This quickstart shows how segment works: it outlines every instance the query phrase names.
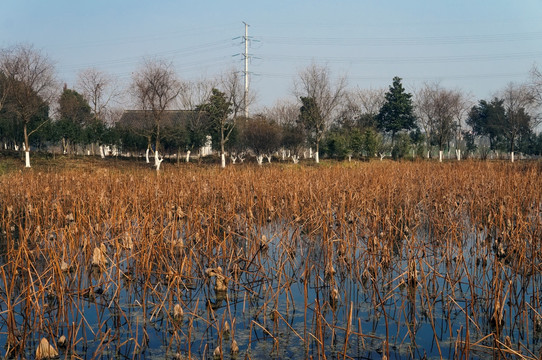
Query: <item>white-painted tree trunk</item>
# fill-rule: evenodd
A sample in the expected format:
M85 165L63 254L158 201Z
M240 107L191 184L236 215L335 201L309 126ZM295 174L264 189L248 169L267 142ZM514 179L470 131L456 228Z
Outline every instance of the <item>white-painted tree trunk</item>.
M443 158L443 151L441 150L439 150L439 162L442 162Z
M461 159L461 149L456 149L456 157L459 162Z
M292 156L292 160L294 164L298 164L299 160L299 156L297 155L292 155L291 158Z
M514 154L515 156L514 151L511 152L511 158L510 156L511 162L514 162L515 159Z
M160 170L160 167L164 157L160 158L158 150L156 151L155 152L154 157L155 161L155 165L157 172Z
M221 155L221 168L225 168L226 166L226 162L225 155L223 152Z
M380 161L383 161L383 159L385 156L385 154L383 153L379 153Z
M242 164L244 162L245 158L243 154L239 154L238 157L238 158Z
M257 155L256 158L258 165L260 165L261 166L263 162L263 155Z
M19 146L16 144L14 144L14 148L16 152L17 151L19 150Z
M272 159L272 155L265 155L266 159L267 157L268 163L271 163Z
M105 158L105 154L104 147L105 146L101 145L99 146L100 156L103 160Z
M190 160L190 155L191 151L189 150L188 149L186 156L186 162L188 163Z
M148 147L146 150L145 157L146 159L146 163L150 163L149 154L150 150Z
M282 153L282 160L284 161L286 156L286 152L283 148Z
M313 153L312 148L309 148L309 158L313 158Z
M230 158L232 162L232 164L236 164L237 158L237 156L231 155Z
M318 163L319 163L319 153L317 150L314 154L315 162Z
M29 168L31 167L30 160L30 152L29 150L25 150L25 167Z

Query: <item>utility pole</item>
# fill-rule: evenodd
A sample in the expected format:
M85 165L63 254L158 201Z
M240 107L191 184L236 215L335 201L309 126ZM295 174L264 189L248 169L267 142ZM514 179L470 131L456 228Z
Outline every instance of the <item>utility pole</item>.
M249 76L248 67L249 56L248 51L248 27L249 25L245 22L243 22L245 26L244 44L245 44L244 60L245 64L244 75L245 84L244 97L244 108L245 118L249 119L248 118L249 114L248 103L248 93L249 89L248 74Z

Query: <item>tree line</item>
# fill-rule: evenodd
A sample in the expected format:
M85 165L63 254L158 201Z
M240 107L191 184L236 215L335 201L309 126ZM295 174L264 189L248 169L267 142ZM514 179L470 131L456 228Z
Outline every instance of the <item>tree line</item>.
M241 162L252 156L259 164L274 159L297 162L302 158L311 158L318 163L321 157L340 159L383 157L404 158L438 158L441 162L445 155L459 160L471 156L483 158L506 155L513 162L517 154L541 156L542 152L542 135L535 132L541 119L539 111L542 103L542 74L534 66L529 81L522 84L510 83L489 99L476 100L461 90L444 88L438 83L428 83L412 93L407 91L399 77L394 77L388 89L350 89L346 77L333 78L328 67L312 64L300 71L293 84L295 100L278 100L274 106L261 109L248 118L244 116L244 109L255 101L253 97L247 98L238 72L231 71L216 79L187 82L181 81L171 63L161 59L145 59L134 73L127 89L122 89L111 75L93 68L80 72L74 88L59 86L52 61L41 52L28 45L17 45L0 51L0 138L2 150L14 150L24 152L25 166L30 167L30 150L51 151L57 149L65 154L83 153L105 157L112 149L117 154L144 154L148 163L152 157L157 171L165 156L175 154L179 162L181 153L188 159L210 145L218 153L221 164ZM129 109L120 109L119 98L127 96L130 102Z

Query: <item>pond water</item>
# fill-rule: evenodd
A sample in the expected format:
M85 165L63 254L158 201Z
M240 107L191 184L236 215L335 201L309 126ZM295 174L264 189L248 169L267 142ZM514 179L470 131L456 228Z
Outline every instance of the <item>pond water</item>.
M529 264L509 247L505 253L500 252L497 238L490 229L472 225L460 216L460 231L444 233L427 223L390 241L385 241L352 222L342 222L334 224L335 239L325 238L313 229L292 222L274 221L249 231L223 231L224 246L217 246L207 255L201 250L202 239L192 234L181 221L176 231L162 237L166 260L171 267L150 265L147 272L141 263L149 250L141 245L141 233L124 234L131 240L119 244L110 233L103 242L107 265L91 267L84 255L91 237L78 235L77 242L66 238L74 235L68 227L50 232L39 241L40 246L28 249L32 263L27 270L6 258L6 235L2 247L0 343L7 355L34 357L40 338L47 337L62 357L118 359L130 358L253 358L298 359L315 358L392 359L473 357L490 358L506 356L517 352L534 359L539 353L542 336L542 319L539 313L540 265L534 260ZM207 269L219 267L228 286L225 291L215 289L220 276L205 276ZM63 261L67 266L49 264L55 251L64 251ZM69 340L67 348L58 344L61 334ZM183 316L175 316L174 304L182 306ZM237 342L240 351L232 353L232 339ZM25 346L18 352L12 349L22 342ZM18 229L8 229L16 239ZM73 245L57 247L59 242ZM130 228L139 228L135 221Z

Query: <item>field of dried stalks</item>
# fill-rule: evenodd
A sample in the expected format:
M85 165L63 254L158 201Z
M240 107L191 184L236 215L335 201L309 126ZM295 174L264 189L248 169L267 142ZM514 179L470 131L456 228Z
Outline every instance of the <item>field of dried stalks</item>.
M542 305L538 299L542 284L542 163L428 163L373 162L312 167L288 165L230 167L226 169L189 165L167 168L158 176L154 170L123 165L118 167L91 165L72 170L51 168L7 172L0 176L0 343L6 357L46 357L58 354L63 358L308 358L486 358L503 357L538 358L542 340Z

